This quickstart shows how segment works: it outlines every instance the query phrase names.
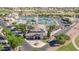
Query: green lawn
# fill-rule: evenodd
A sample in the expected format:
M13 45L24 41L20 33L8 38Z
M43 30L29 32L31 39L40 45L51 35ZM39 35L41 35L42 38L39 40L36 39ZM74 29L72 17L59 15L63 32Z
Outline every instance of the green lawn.
M48 39L44 40L45 39L41 40L45 43L48 43Z
M79 35L78 35L75 41L78 46L79 46Z
M62 47L57 50L58 51L77 51L73 45L72 44L71 42L69 45L65 46Z

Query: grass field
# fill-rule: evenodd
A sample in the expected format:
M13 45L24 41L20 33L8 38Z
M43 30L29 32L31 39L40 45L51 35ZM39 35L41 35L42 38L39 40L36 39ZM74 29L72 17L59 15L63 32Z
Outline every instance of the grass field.
M75 41L78 46L79 46L79 35L78 35Z
M73 45L72 44L71 42L69 45L65 46L62 47L57 50L58 51L77 51Z

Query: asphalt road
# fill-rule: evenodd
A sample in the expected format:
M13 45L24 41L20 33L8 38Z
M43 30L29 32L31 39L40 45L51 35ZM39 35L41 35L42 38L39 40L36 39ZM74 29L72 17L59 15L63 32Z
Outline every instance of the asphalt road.
M24 42L24 44L22 46L22 51L46 51L49 46L48 44L44 46L41 48L35 48L31 46L26 42Z

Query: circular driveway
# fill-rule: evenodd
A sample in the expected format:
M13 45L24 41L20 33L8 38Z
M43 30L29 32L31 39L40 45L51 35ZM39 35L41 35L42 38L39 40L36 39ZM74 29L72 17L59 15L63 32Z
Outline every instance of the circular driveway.
M33 47L36 48L40 48L46 45L46 43L45 43L40 40L26 40L25 38L25 41Z
M35 48L31 46L31 45L26 42L24 42L24 44L22 46L22 51L46 51L49 46L49 44L47 44L40 48Z

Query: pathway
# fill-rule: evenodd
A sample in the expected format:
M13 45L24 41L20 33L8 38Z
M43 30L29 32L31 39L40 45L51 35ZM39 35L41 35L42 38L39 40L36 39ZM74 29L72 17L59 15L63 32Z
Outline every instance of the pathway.
M2 36L6 36L2 33L3 29L2 26L0 29L0 33Z

